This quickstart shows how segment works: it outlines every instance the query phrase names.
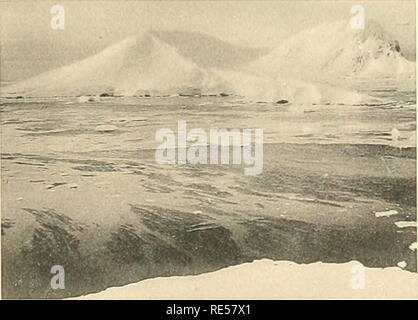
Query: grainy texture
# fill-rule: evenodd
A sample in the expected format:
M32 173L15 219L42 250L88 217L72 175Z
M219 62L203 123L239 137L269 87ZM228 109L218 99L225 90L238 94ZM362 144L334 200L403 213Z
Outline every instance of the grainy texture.
M416 192L416 112L415 57L415 9L413 1L366 4L364 28L352 27L352 3L319 2L235 3L144 3L140 2L82 3L62 3L68 18L63 31L51 28L50 3L2 3L2 14L9 25L2 23L1 124L1 209L2 298L62 298L79 296L156 277L196 275L245 264L216 274L218 282L256 271L291 276L313 272L341 272L340 290L327 291L325 279L312 291L312 283L298 283L301 298L316 291L318 297L350 297L349 268L360 263L372 279L381 278L385 292L372 287L360 297L407 297L417 273ZM209 161L215 142L209 139L211 129L263 129L262 170L258 175L245 175L249 163L233 164L233 149L227 151L229 164L213 164ZM189 162L192 139L187 142L185 163L179 163L181 122L187 124L187 133L196 128L208 136L198 150L206 152L208 164ZM175 164L161 164L156 154L161 142L156 137L162 128L173 132ZM56 289L51 284L53 266L63 266L66 288ZM90 9L104 14L98 25L107 26L103 33L86 20ZM223 298L228 298L228 291L208 288L195 297ZM48 23L33 22L31 34L23 18L34 19L30 11ZM262 263L244 264L261 258L278 261L277 269ZM188 28L176 18L180 8L189 14ZM147 13L155 18L155 25L137 19ZM286 298L286 290L271 294L271 298ZM239 16L210 25L207 20ZM10 17L19 17L22 24L14 28ZM401 295L402 281L408 281L408 292ZM248 149L244 139L238 146L239 153ZM284 11L282 23L276 22L279 10ZM167 296L154 291L148 298ZM292 290L287 297L297 297L299 292ZM251 153L259 160L255 143ZM291 270L280 260L293 262ZM266 299L270 293L257 287ZM309 19L301 26L298 16ZM82 26L84 37L75 37ZM109 298L108 291L96 297ZM130 23L118 27L120 19ZM135 290L125 294L134 299ZM77 22L69 18L78 13ZM114 294L124 295L122 288ZM134 33L131 24L138 24Z

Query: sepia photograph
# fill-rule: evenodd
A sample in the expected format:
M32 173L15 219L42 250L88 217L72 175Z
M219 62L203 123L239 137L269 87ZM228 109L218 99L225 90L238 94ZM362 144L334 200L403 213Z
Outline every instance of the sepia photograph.
M172 300L393 299L418 299L417 251L416 44L416 0L335 1L70 1L0 0L1 236L1 299ZM201 317L205 314L251 315L251 303L203 308L170 302L164 306L164 314Z

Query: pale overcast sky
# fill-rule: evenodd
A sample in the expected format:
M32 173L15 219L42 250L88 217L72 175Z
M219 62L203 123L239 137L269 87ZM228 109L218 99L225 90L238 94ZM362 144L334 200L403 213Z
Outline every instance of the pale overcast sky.
M97 52L107 46L132 34L144 32L150 29L192 31L203 32L234 43L249 46L262 46L273 47L282 40L296 32L322 22L344 19L350 20L352 16L350 9L354 4L362 4L365 8L366 18L375 19L399 41L404 52L411 60L415 55L415 0L393 1L277 1L264 2L236 1L183 1L158 2L144 1L57 1L52 2L46 1L1 1L0 6L1 16L2 80L19 80L59 66L64 65ZM51 16L50 9L54 4L62 5L65 10L65 30L53 30L50 25Z

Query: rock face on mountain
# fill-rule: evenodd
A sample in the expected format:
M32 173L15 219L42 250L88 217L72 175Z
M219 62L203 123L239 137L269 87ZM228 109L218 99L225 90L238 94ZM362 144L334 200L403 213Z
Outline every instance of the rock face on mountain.
M140 95L145 96L179 94L184 95L217 94L238 95L254 101L273 101L286 100L292 103L356 103L363 98L353 90L339 89L332 85L333 80L340 77L357 76L369 77L390 76L397 79L414 78L415 63L403 58L399 43L388 36L377 23L369 22L364 30L353 30L348 23L344 21L318 26L302 32L286 40L273 50L246 48L227 43L210 36L194 33L171 31L153 31L137 36L131 36L90 57L15 84L2 88L2 95L27 96L71 96L92 95L101 96L128 95Z

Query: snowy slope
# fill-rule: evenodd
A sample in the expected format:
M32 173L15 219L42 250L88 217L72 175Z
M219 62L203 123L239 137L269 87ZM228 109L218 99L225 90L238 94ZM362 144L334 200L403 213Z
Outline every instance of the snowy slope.
M238 69L241 65L261 56L263 49L244 48L230 44L209 36L199 34L183 32L154 32L145 33L139 36L132 36L110 47L95 55L61 68L40 75L10 86L3 88L2 92L6 94L17 94L31 96L92 95L104 93L110 91L122 95L133 95L139 93L163 94L176 93L188 93L192 91L211 91L211 84L216 83L221 75L211 70L222 69L229 70ZM215 87L222 92L222 88Z
M193 276L158 278L146 280L120 287L110 288L98 293L84 296L76 299L215 299L291 299L374 298L418 298L417 274L394 267L384 269L363 267L360 263L353 261L344 264L316 263L303 265L288 261L275 261L264 259L226 268L214 272Z
M310 29L301 32L284 41L269 54L256 61L250 66L250 70L258 74L277 76L287 75L291 77L307 79L332 79L333 77L360 76L366 77L383 76L409 78L415 75L415 63L403 57L399 43L387 34L379 24L373 21L366 21L365 29L352 29L348 21L338 21L330 23L325 23Z
M93 56L66 66L40 75L4 89L5 92L14 92L37 96L99 94L110 91L125 95L132 95L138 90L152 90L156 89L164 91L172 87L178 87L192 85L201 80L203 74L195 64L181 57L174 48L149 34L138 37L130 37L112 46Z

